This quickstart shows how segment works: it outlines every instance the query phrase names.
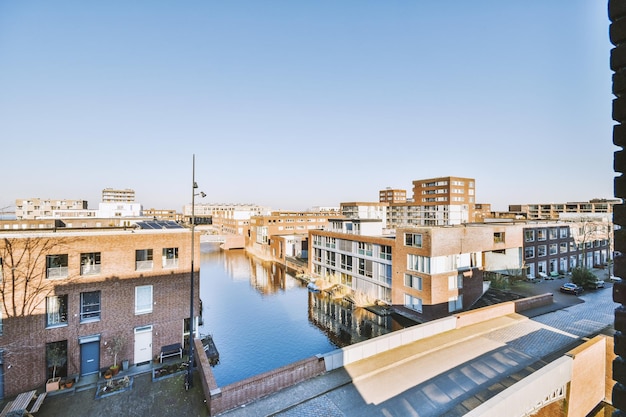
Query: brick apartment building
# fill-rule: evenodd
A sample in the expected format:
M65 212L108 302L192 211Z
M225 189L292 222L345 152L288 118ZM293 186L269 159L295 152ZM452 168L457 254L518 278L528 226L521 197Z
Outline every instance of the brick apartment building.
M139 228L71 229L58 227L33 230L0 230L0 322L0 397L11 396L23 391L43 386L52 375L50 356L55 347L61 351L63 361L57 368L57 376L84 375L96 373L114 363L108 347L114 337L122 337L125 345L117 357L134 364L152 360L159 352L161 346L178 342L187 344L188 333L191 238L190 231L181 228L144 230ZM199 274L194 274L195 294L198 294ZM195 255L199 256L199 237L196 235ZM196 295L194 310L199 312L199 300Z

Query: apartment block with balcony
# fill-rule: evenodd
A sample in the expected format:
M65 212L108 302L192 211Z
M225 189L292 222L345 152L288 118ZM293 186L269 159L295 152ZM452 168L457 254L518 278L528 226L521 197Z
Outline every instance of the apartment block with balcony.
M153 360L161 346L176 343L189 344L189 302L191 233L183 228L151 230L135 229L98 230L66 229L52 230L0 231L0 265L1 273L0 329L0 397L11 396L23 391L43 386L53 372L49 356L56 350L60 351L63 359L56 370L57 376L88 375L99 372L100 368L112 365L113 359L106 347L113 338L120 336L125 342L118 359L128 359L131 365ZM194 274L195 294L199 294L199 271ZM199 258L199 236L196 236L195 252ZM196 295L194 310L199 312L199 299Z
M384 203L405 203L407 200L407 194L406 190L398 189L393 189L389 187L385 189L379 191L379 202Z

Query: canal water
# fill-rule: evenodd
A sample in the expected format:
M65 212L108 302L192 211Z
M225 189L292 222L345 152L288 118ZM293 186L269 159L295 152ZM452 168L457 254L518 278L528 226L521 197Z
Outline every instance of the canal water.
M329 352L338 348L403 328L413 323L401 323L391 316L381 316L343 301L337 301L321 293L310 292L302 282L286 271L282 266L269 262L263 262L246 254L243 250L222 251L216 243L201 243L200 297L203 303L201 334L211 334L220 355L220 362L212 368L218 385L223 386L288 364L308 357Z

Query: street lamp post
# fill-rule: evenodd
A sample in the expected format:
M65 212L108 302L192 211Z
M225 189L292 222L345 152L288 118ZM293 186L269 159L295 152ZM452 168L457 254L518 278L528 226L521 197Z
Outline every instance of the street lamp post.
M194 268L195 246L195 196L198 195L205 197L206 193L202 192L196 194L195 190L199 187L195 181L195 153L192 160L192 191L191 214L191 261L190 284L190 306L189 335L189 357L188 372L186 384L187 389L193 386L194 344L193 346L194 329Z

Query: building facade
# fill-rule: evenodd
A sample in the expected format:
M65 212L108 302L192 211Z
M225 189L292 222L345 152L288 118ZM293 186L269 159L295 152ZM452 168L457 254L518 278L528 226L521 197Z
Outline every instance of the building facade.
M23 391L40 387L52 376L54 352L60 353L61 360L57 363L56 376L89 375L113 364L112 354L108 347L115 338L123 339L123 347L117 358L128 360L131 365L151 361L159 352L161 346L179 342L187 346L189 333L189 311L191 271L191 233L183 228L164 230L64 230L49 230L0 232L0 297L1 328L0 341L0 396L11 396ZM193 276L195 289L198 295L199 275L197 269ZM199 256L199 236L196 236L195 255ZM195 296L194 311L199 312L199 299Z
M46 217L52 217L54 211L60 211L75 210L86 211L88 207L88 202L84 200L50 199L31 198L29 199L17 199L15 205L16 205L15 210L16 219L21 220L45 218Z
M102 190L102 203L131 203L135 202L135 191L131 189L120 189L106 188Z
M516 213L522 215L529 220L556 220L560 218L562 214L590 215L599 214L605 214L612 215L614 206L621 203L621 200L615 199L610 200L606 199L593 199L587 202L548 203L538 203L518 205L509 205L509 212Z

